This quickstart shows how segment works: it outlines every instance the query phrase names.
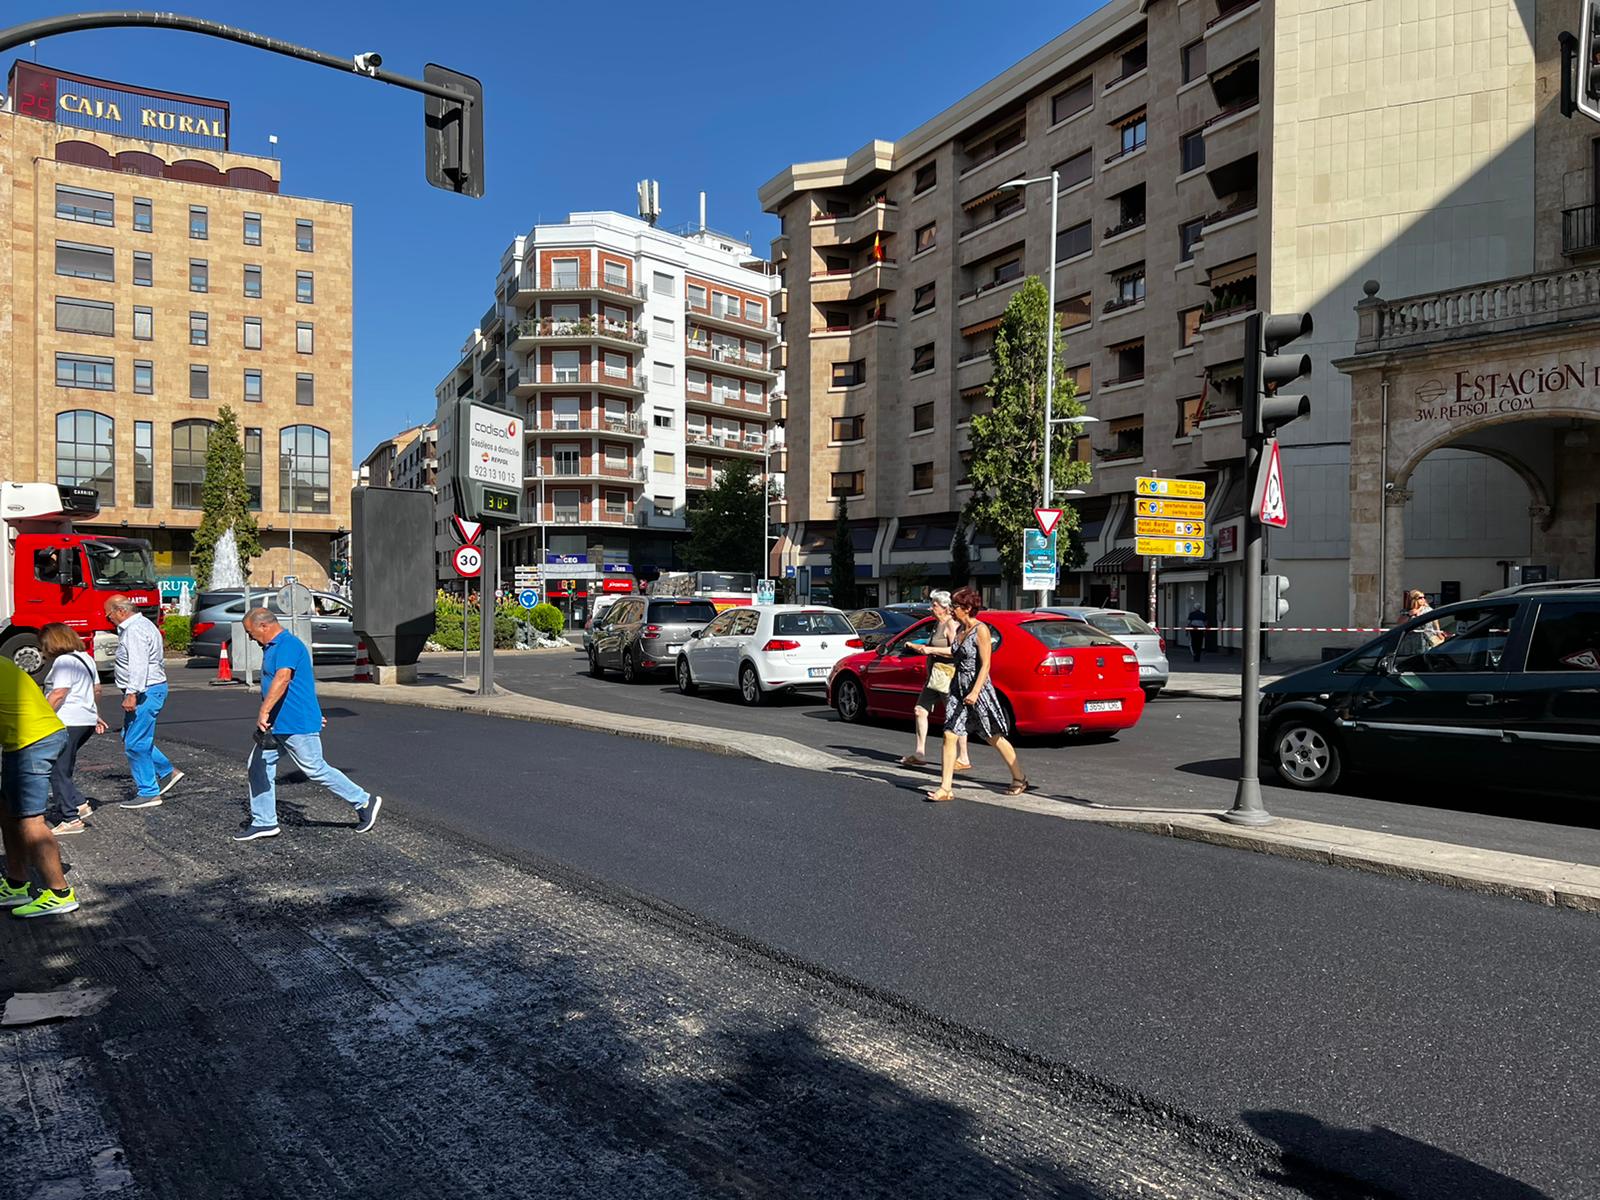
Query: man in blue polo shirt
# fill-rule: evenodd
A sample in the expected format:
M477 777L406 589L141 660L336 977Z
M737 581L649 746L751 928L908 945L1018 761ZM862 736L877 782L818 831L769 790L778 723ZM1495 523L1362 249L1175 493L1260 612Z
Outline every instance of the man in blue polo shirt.
M374 827L382 802L381 796L368 793L323 759L320 734L325 722L317 699L311 655L305 645L285 629L267 608L257 608L245 615L243 623L248 636L264 648L262 667L262 700L257 719L258 735L272 735L265 746L259 743L250 755L249 767L251 820L245 822L233 840L247 841L279 835L275 796L275 770L281 749L310 780L325 787L352 806L357 816L356 833L366 833Z

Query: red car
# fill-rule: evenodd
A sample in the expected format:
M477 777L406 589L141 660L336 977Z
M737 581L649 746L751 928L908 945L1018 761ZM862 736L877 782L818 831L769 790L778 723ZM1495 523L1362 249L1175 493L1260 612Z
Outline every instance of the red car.
M980 618L990 627L994 647L991 676L1014 732L1025 734L1110 734L1137 724L1145 704L1136 654L1124 644L1083 623L1033 612L989 611ZM926 643L936 627L931 617L913 625L874 651L850 655L837 663L828 680L828 700L845 722L858 722L869 716L909 720L927 678L930 658L907 648L909 642ZM942 723L942 709L936 707L930 721Z

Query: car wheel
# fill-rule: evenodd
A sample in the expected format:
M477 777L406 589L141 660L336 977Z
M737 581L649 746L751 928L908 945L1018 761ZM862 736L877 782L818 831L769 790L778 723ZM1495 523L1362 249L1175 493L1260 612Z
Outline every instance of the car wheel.
M678 689L682 694L691 695L698 691L698 686L693 680L690 667L686 655L680 652L676 666L676 677Z
M0 646L0 654L13 660L19 669L32 676L37 676L44 668L45 660L41 644L37 636L31 633L19 633Z
M1313 721L1291 717L1274 727L1271 744L1271 757L1278 776L1288 786L1302 790L1323 790L1333 787L1342 775L1342 757L1336 743L1323 726Z
M1154 701L1159 695L1163 689L1163 685L1147 685L1143 687L1144 694L1147 702Z
M623 651L621 666L622 680L627 684L637 684L640 680L636 652Z
M605 673L599 661L598 655L595 649L591 648L588 653L588 669L591 676L596 679L603 678Z
M756 706L761 704L765 697L758 674L753 665L745 663L739 671L739 687L741 698L746 705Z
M852 676L843 676L834 689L834 706L841 720L847 723L859 723L865 719L867 706L862 685Z

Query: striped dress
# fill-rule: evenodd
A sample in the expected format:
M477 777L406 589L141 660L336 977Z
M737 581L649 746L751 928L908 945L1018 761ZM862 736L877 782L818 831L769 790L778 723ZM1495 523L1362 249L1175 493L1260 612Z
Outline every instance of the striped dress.
M1000 700L991 680L986 679L975 704L970 706L963 701L970 692L981 669L975 627L969 632L957 638L952 647L952 655L955 666L955 677L946 701L944 732L957 735L971 734L973 724L980 736L988 743L1006 735L1007 723Z

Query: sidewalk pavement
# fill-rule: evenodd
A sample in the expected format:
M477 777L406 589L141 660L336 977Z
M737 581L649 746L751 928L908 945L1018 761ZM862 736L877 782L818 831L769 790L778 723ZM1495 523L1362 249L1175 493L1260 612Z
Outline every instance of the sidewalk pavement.
M1231 700L1239 700L1241 696L1242 660L1238 655L1211 654L1197 663L1190 659L1187 651L1169 646L1170 677L1162 692L1162 696ZM1261 663L1260 681L1263 685L1314 664L1319 660L1275 660Z
M1037 791L1015 798L958 781L957 798L1061 819L1085 821L1527 900L1544 905L1600 913L1600 867L1282 817L1262 828L1235 826L1220 820L1222 811L1102 805L1074 797L1052 797ZM930 782L927 771L887 764L864 768L857 762L780 737L592 710L503 691L495 697L478 697L461 684L379 688L369 684L319 683L322 698L377 702L479 714L603 732L815 772L880 780L904 788Z

